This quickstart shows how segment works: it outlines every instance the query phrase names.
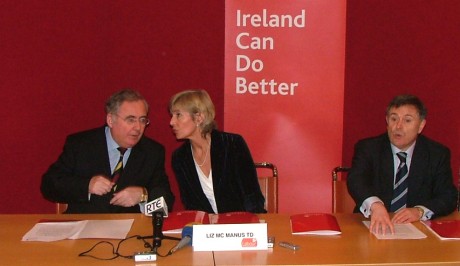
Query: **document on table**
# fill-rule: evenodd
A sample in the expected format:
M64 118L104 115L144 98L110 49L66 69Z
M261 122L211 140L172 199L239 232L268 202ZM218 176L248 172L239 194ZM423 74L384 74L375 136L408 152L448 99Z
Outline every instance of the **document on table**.
M394 224L395 231L394 235L390 232L388 227L387 232L385 235L372 232L377 238L378 239L422 239L427 237L425 234L418 229L411 223L407 223L403 224ZM364 224L368 229L370 225L370 221L363 221Z
M68 239L95 238L118 239L125 239L133 223L134 219L126 219L124 220L92 220L70 221L58 221L60 220L53 221L39 222L23 236L22 241L40 241L47 242Z

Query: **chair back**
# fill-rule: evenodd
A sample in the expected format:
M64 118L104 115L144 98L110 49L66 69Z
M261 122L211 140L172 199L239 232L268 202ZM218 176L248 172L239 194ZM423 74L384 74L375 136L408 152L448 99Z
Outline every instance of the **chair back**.
M332 171L332 186L333 184L332 193L332 213L352 213L355 206L355 203L351 196L349 195L346 182L346 173L352 168L341 166L336 166Z
M62 214L66 211L67 207L67 204L63 203L56 203L56 214Z
M257 171L259 184L263 195L265 199L265 204L264 206L268 213L278 213L278 172L277 168L274 164L267 162L256 162L255 165Z

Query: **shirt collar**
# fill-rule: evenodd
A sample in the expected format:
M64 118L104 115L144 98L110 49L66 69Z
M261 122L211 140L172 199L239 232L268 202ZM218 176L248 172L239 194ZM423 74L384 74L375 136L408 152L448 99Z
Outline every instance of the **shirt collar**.
M407 150L403 151L406 152L407 156L407 158L411 158L415 147L416 141L414 141L414 142ZM397 153L402 151L392 144L391 143L391 148L394 156L395 155L397 154Z
M105 133L106 137L107 145L108 150L115 150L119 147L120 147L113 138L111 134L110 129L107 125L105 128ZM132 148L128 148L129 151Z

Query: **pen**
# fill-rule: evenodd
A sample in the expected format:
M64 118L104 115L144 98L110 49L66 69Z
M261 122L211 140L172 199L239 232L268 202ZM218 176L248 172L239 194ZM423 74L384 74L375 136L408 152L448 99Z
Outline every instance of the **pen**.
M279 245L282 247L290 249L295 251L300 249L300 246L296 245L292 243L286 242L282 241L284 242L279 242Z

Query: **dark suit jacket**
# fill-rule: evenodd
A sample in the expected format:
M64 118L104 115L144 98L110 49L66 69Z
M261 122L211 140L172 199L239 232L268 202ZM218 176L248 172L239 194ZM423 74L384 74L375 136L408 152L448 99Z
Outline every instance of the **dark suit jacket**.
M246 143L240 135L222 132L214 130L211 134L211 157L213 186L218 212L222 213L236 211L246 211L256 213L265 213L264 204L264 198L261 192L254 163ZM195 166L191 151L190 141L186 140L184 144L175 151L172 156L172 165L179 187L181 195L181 200L187 210L201 210L209 213L213 213L212 208L202 189Z
M407 206L412 207L416 205L422 205L434 212L434 217L446 215L454 211L456 207L457 199L457 190L453 184L452 172L450 164L450 152L448 148L419 134L413 153L409 173L408 195ZM394 161L389 138L386 133L379 136L362 140L355 145L355 151L351 169L347 177L347 183L349 192L356 202L355 212L359 212L359 208L362 204L364 200L371 196L375 196L380 197L388 211L392 200L394 176Z
M104 127L101 127L67 136L63 151L56 162L52 164L42 178L41 189L43 196L47 199L54 202L68 203L67 213L107 213L130 212L139 212L139 205L128 208L110 205L109 201L113 195L110 193L103 196L92 195L88 202L88 190L90 179L95 175L111 176L111 172ZM165 151L162 145L144 136L133 148L118 183L118 190L131 186L143 186L149 191L149 200L164 196L170 210L173 206L174 197L170 189L169 181L164 169Z

